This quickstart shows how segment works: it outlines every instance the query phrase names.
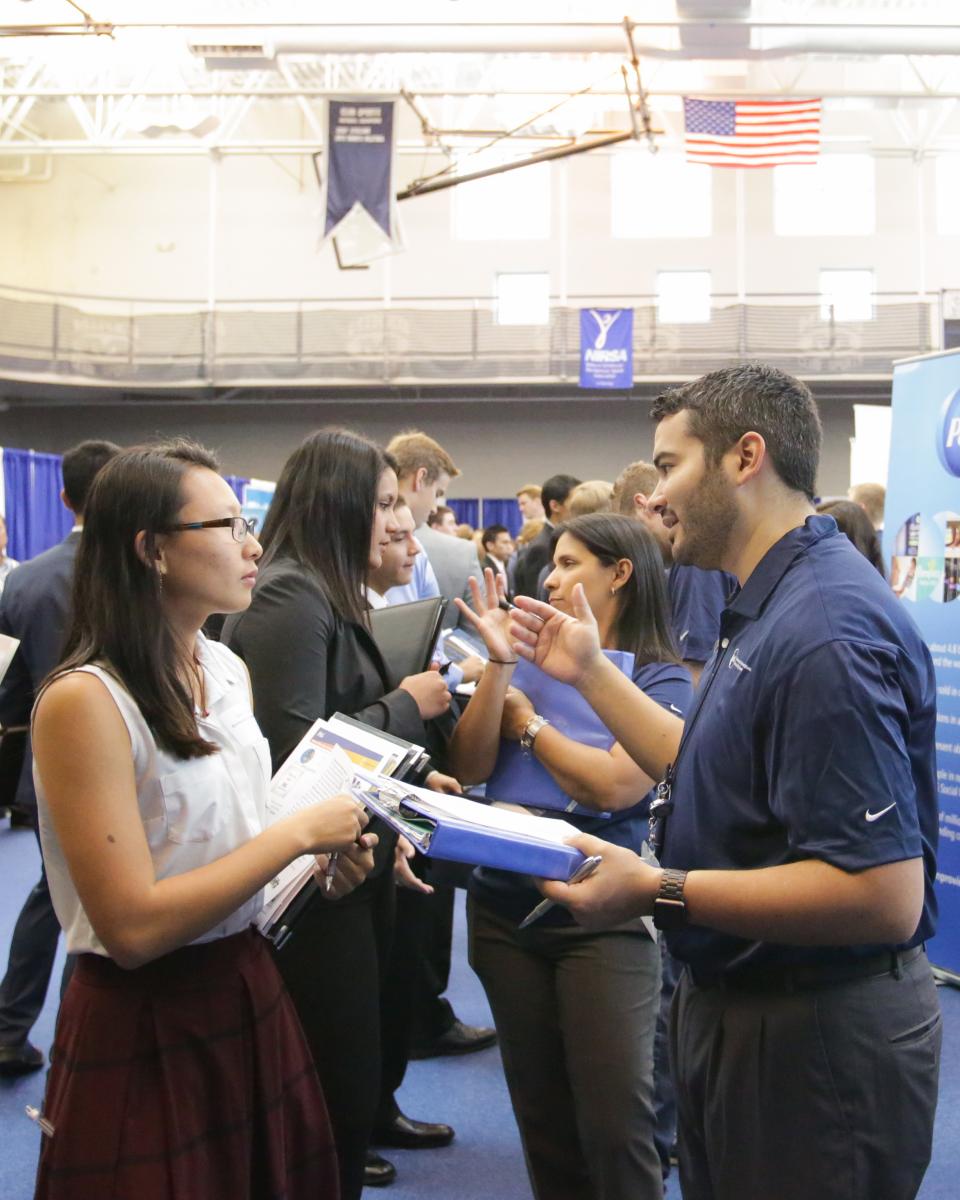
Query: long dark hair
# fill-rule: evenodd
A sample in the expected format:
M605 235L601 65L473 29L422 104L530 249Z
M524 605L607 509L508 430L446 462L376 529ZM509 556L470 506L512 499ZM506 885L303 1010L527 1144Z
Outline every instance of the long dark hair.
M380 477L387 467L395 468L393 458L370 440L344 429L326 428L310 434L288 458L282 470L262 533L263 565L279 554L289 556L314 576L335 610L342 616L358 624L367 624L366 607L363 598L363 586L367 575L374 514Z
M863 508L857 503L843 499L821 503L817 508L818 513L832 516L836 522L841 533L845 534L858 551L869 561L885 579L886 575L879 537L870 519Z
M606 566L612 566L622 559L630 560L633 568L630 578L618 592L618 609L613 631L618 649L634 653L637 666L654 662L680 663L680 658L670 625L662 557L653 538L639 522L623 515L611 513L594 513L571 519L556 528L551 540L551 556L561 535L566 532L579 541Z
M175 522L183 505L182 482L190 468L219 469L216 457L199 445L183 439L151 446L139 446L120 452L100 469L86 498L83 530L75 564L72 620L62 662L49 678L96 661L120 681L137 704L159 746L183 759L216 753L218 747L200 736L196 723L193 698L177 670L183 651L162 607L161 574L150 565L155 556L155 534ZM137 552L134 541L140 531L146 531L143 559Z

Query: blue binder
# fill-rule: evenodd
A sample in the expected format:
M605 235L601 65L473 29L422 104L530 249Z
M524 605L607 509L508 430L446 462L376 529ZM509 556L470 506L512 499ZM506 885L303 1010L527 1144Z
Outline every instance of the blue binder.
M568 880L585 858L575 847L513 831L507 832L491 829L456 817L435 807L419 793L391 780L383 780L381 784L355 775L352 788L354 797L395 830L410 840L418 851L435 858L510 871L547 879Z
M616 740L580 693L572 686L558 682L533 665L521 659L510 682L528 697L536 712L548 719L559 732L584 745L609 751ZM579 804L568 796L534 755L523 751L517 742L502 741L494 769L486 784L487 796L491 799L596 818L611 816ZM628 677L633 678L635 657L631 652L608 650L603 653Z

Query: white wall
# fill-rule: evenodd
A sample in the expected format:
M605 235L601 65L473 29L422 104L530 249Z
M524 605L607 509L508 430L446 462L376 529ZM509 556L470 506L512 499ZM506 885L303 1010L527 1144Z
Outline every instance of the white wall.
M556 293L560 291L565 258L567 292L583 296L652 294L658 269L706 268L712 271L715 292L736 291L736 190L734 172L715 170L712 238L618 240L610 236L610 154L596 152L553 165L553 220L550 238L525 242L457 242L451 236L452 189L400 204L408 250L369 271L338 271L331 247L316 253L319 195L311 163L305 158L225 157L212 166L200 158L66 157L55 159L49 183L0 183L0 284L63 292L125 296L204 299L207 295L209 234L214 233L213 288L220 299L382 296L387 288L393 296L491 296L497 270L548 270ZM960 237L935 235L933 158L917 164L902 156L877 158L877 232L873 236L838 238L784 238L773 235L771 173L745 172L746 286L748 292L816 292L820 267L872 267L881 292L960 286ZM922 181L925 236L921 243L917 180ZM406 156L400 159L405 177L424 168ZM213 224L210 218L210 186L216 190Z

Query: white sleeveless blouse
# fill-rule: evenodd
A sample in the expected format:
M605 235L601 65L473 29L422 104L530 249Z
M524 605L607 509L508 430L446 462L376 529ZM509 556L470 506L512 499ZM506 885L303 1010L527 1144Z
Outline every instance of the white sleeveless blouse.
M265 826L265 808L271 768L269 748L253 715L246 672L241 660L228 648L198 635L197 655L204 674L207 715L196 712L199 734L220 747L218 754L184 760L158 747L134 699L113 676L94 664L78 668L99 678L111 693L129 732L135 771L137 802L157 879L174 876L215 861L259 834ZM68 952L108 955L82 908L54 829L40 778L34 766L40 835L53 907L65 933ZM252 923L262 904L262 892L258 892L229 918L194 941L207 942L242 931Z

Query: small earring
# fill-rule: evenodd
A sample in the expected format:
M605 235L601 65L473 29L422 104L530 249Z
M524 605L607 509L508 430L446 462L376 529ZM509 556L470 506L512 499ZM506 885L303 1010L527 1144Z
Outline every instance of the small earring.
M611 587L610 590L610 596L612 597L616 595L616 593L617 589L615 587Z

